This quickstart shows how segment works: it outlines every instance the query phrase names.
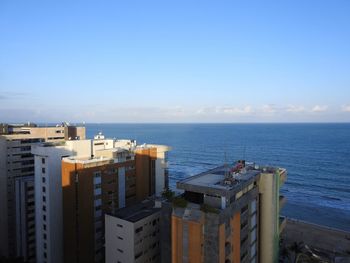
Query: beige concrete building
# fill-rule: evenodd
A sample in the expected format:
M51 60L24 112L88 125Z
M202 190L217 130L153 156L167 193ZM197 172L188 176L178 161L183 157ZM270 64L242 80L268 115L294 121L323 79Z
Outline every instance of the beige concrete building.
M154 201L146 200L133 206L120 209L115 213L105 215L105 226L106 232L105 236L106 244L106 263L122 263L133 262L137 263L150 262L160 262L160 207L156 207Z
M35 231L33 230L35 223L34 213L32 213L34 206L31 194L34 183L34 158L31 152L31 147L39 143L46 142L61 142L71 138L85 138L85 127L78 127L70 126L65 124L52 127L39 127L33 124L28 123L23 125L17 125L1 124L0 127L0 228L0 256L11 257L9 258L21 257L30 262L35 262ZM27 195L27 198L22 198Z

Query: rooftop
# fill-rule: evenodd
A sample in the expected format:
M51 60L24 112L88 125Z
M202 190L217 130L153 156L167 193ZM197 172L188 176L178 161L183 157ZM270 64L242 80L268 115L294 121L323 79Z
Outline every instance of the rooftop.
M102 152L106 151L116 153L114 152L118 153L125 152L130 152L130 151L124 148L118 147L113 147L115 148L100 149L96 150L96 152Z
M218 167L213 169L188 178L178 182L177 184L177 188L187 191L210 194L214 194L224 196L231 196L235 192L239 191L243 188L259 178L260 174L263 172L274 172L276 168L268 167L260 167L252 163L245 164L239 162L236 164L226 165Z
M162 209L158 208L155 208L154 205L155 205L154 201L148 200L146 200L142 202L135 205L119 209L118 211L113 214L113 216L117 217L124 220L134 223L155 213L160 211Z
M78 157L75 156L71 157L67 157L62 159L66 162L73 163L88 164L102 162L109 161L113 161L113 159L101 156L102 157Z

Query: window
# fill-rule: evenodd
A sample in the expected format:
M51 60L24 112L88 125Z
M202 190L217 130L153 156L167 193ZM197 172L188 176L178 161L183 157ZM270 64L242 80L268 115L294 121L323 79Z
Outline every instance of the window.
M119 251L121 253L123 253L123 250L119 249L116 250Z
M125 171L128 171L135 170L135 166L126 166L125 169Z
M44 211L46 211L46 206L44 204L42 207L43 212Z
M42 183L45 183L46 179L45 177L42 177Z
M135 233L138 233L142 231L143 229L142 225L141 227L137 228L135 231Z
M254 257L256 254L256 243L255 243L251 246L250 253L251 257Z
M257 222L257 219L256 214L253 214L252 218L251 216L251 226L252 228L256 226Z
M139 253L135 255L135 260L139 258L143 253L142 251L140 252Z
M43 254L44 258L47 258L47 253L45 251Z
M119 236L117 237L119 240L123 240L123 238Z
M244 206L241 210L241 214L244 214L248 209L248 205Z
M247 257L248 252L246 251L242 254L241 259L242 262L244 258L245 260L246 255Z
M245 228L248 224L248 220L244 221L241 225L241 230Z
M99 171L95 172L94 173L94 177L101 177L101 172Z
M251 232L251 242L254 243L252 242L256 241L257 233L256 228L254 228Z
M251 203L251 214L255 213L257 209L257 201L255 200L254 199Z
M248 235L246 236L242 239L240 243L241 245L241 246L247 241L248 237Z
M45 158L43 158L41 160L43 165L44 163L45 165Z
M44 185L42 188L42 192L46 193L44 192L46 192L46 189Z
M43 239L46 240L47 238L47 236L45 232L43 235Z
M46 224L43 224L43 230L46 230Z
M119 224L117 224L117 227L123 228L123 226Z
M23 151L30 151L31 149L31 147L29 146L23 146L25 147L20 147L20 150Z
M42 198L43 202L46 202L46 196L43 196Z
M46 221L46 215L43 215L43 221Z
M45 168L43 166L42 171L42 173L45 174Z
M99 195L95 195L94 197L94 201L95 200L101 199L102 195L100 193Z

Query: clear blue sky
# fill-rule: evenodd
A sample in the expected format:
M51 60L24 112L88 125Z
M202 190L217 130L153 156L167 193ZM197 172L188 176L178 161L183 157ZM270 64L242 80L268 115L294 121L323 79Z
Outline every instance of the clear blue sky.
M33 1L2 0L0 4L0 121L11 122L29 121L54 122L58 121L85 122L305 122L350 121L350 0L232 1Z

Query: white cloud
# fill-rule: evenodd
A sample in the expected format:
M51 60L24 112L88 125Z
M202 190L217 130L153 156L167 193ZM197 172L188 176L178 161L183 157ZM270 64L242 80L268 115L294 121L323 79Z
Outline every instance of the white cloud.
M266 104L262 106L262 112L265 113L271 114L275 113L277 109L276 108L274 104Z
M288 107L286 109L287 112L296 113L303 112L305 111L305 107L303 106L292 105L288 105Z
M248 105L249 106L239 107L223 107L219 109L219 113L230 114L235 115L248 114L253 113L253 109L252 107Z
M328 107L327 105L316 105L310 110L313 112L323 112L327 111Z
M350 105L343 105L342 107L342 111L345 112L350 112Z
M252 106L248 105L246 106L241 107L227 106L223 106L209 107L201 108L195 111L196 114L201 115L207 114L226 115L245 115L249 114L254 113L254 110Z

